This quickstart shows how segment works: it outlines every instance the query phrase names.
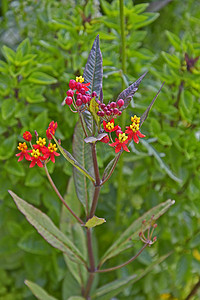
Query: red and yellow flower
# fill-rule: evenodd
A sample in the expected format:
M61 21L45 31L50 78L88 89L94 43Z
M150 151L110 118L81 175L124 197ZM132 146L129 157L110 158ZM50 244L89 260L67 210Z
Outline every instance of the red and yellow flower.
M129 141L128 136L127 137L125 133L119 133L118 138L115 138L115 142L111 144L108 144L112 147L115 147L115 153L118 153L123 147L123 150L127 151L125 152L130 152L126 145Z
M124 132L128 134L128 140L129 140L133 139L135 143L139 144L139 137L142 138L146 136L142 134L139 130L140 117L137 117L135 114L134 117L131 117L132 124L131 125L126 127L128 129Z
M54 164L55 162L55 156L60 156L60 154L55 151L57 151L56 144L54 144L50 143L48 146L48 148L46 147L43 148L42 153L44 154L44 158L46 161L49 157L50 159Z
M107 124L106 121L103 121L103 126L105 131L108 132L113 132L117 130L119 126L118 125L114 126L114 119L111 119Z
M31 168L35 166L36 163L39 167L43 167L43 165L42 161L46 160L43 158L45 157L42 157L40 152L39 149L33 149L31 152L31 163L29 167Z
M28 154L29 152L30 154L31 150L27 150L27 146L25 141L24 143L19 143L18 148L17 146L18 150L22 151L19 153L15 155L20 157L19 158L18 160L19 162L23 160L24 156L26 160L30 161L31 159L30 155Z
M54 135L57 128L57 122L51 121L49 125L47 130L46 131L46 135L49 140L53 139L52 138L52 135Z

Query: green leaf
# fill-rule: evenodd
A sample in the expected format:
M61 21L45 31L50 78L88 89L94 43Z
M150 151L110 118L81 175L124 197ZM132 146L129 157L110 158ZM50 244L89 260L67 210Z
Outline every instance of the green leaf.
M27 56L25 55L29 54L30 50L31 50L31 46L30 43L29 38L27 38L21 42L17 48L17 52L21 52L22 56Z
M16 54L15 53L13 50L4 45L2 48L2 52L4 56L8 62L8 63L12 62L10 63L14 63Z
M45 290L35 283L31 282L32 281L25 280L25 283L29 288L35 297L40 300L57 300L56 298L49 295Z
M69 298L67 299L69 300L85 300L85 298L78 296L73 296Z
M82 255L75 245L57 228L48 216L43 213L38 209L24 201L11 191L9 191L9 192L16 204L18 208L25 216L29 223L33 225L41 236L50 244L55 248L56 248L67 254L73 261L76 261L80 263L85 264L85 261Z
M121 155L121 153L120 153L112 159L108 164L105 169L102 177L102 181L106 180L107 177L110 173L118 161Z
M175 50L180 51L181 51L181 41L179 37L175 34L167 30L165 31L166 35L173 46L174 46Z
M42 111L39 115L38 113L38 115L30 124L30 130L34 132L35 129L37 131L39 135L44 132L45 132L46 128L47 128L47 124L48 118L47 110Z
M28 81L32 83L47 85L52 84L57 82L57 79L45 73L41 72L34 72L28 77Z
M60 145L54 136L52 136L58 147L61 153L65 158L67 160L80 172L83 174L93 182L95 182L95 180L93 176L89 174L89 173L84 167L80 165L76 159L66 150L61 146ZM83 142L84 144L84 139Z
M11 99L5 99L2 104L1 109L2 114L2 118L5 120L12 116L12 115L14 112L16 108L16 103L15 99L9 98Z
M36 233L38 232L32 231L27 231L22 237L17 244L19 248L29 253L41 255L49 255L51 250L50 246L46 243L43 238Z
M119 109L123 111L126 107L127 108L133 96L138 89L139 86L142 80L145 76L147 73L147 72L145 73L141 76L140 77L137 81L132 84L126 89L121 92L117 98L116 103L119 99L123 99L124 101L124 105Z
M140 140L140 141L143 145L148 151L148 153L150 156L154 156L155 158L158 162L161 168L162 169L167 173L170 178L177 182L181 183L182 181L181 179L174 175L172 171L170 169L161 158L159 154L148 142L144 140Z
M62 285L62 298L63 300L68 299L72 296L78 295L81 296L81 287L74 278L69 272L70 271L67 271L64 279Z
M161 53L166 62L172 67L176 69L179 69L181 67L181 63L179 58L177 56L167 53L163 51Z
M133 242L132 240L138 237L138 235L141 230L142 221L145 219L146 221L144 229L148 227L152 217L154 214L154 220L156 220L166 212L175 202L174 200L167 200L167 201L160 204L154 207L132 223L125 231L114 243L106 252L102 258L101 261L101 265L107 260L117 255L128 248L132 247L133 246Z
M146 269L137 271L132 275L128 277L122 279L116 280L101 287L97 289L91 298L97 300L109 300L120 293L121 292L126 288L131 285L132 285L138 281L152 270L155 266L159 264L167 258L171 253L168 254L163 256L159 258L154 262L147 267Z
M100 218L96 216L93 216L92 218L88 220L85 224L85 227L89 228L93 228L94 227L102 224L106 222L107 221L103 218Z
M23 167L21 163L20 165L20 162L18 162L16 157L12 159L10 159L8 160L5 165L5 169L11 174L13 174L13 175L22 177L25 176L25 172Z
M13 154L16 147L16 135L13 135L7 138L3 138L5 139L1 142L0 153L0 160L4 160L10 158Z
M79 121L75 128L74 133L72 149L73 149L73 154L75 158L78 162L80 164L90 172L94 182L94 171L92 155L91 149L91 145L84 142L84 138L85 136L81 125ZM84 171L82 175L77 169L74 168L73 173L75 186L78 199L80 200L84 207L86 211L88 211L91 205L93 197L94 189L94 187L91 181L88 181L84 173Z

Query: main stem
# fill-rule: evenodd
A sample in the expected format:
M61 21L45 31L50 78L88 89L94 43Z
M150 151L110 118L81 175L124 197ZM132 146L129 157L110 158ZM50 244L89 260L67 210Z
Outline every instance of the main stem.
M101 185L99 170L97 159L96 149L96 145L95 143L91 145L92 155L94 169L95 177L95 188L93 198L92 205L90 213L89 218L92 218L94 216L96 209L98 201ZM92 244L92 240L91 229L88 228L87 231L87 239L88 255L90 264L90 268L89 270L90 272L88 280L84 293L84 297L87 299L89 299L89 294L91 289L95 274L95 264L93 250Z

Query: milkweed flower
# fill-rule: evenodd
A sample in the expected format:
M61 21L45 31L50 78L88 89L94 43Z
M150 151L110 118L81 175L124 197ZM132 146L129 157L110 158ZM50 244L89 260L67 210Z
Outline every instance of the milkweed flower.
M42 159L43 160L45 160L44 157L42 157L40 152L39 149L33 149L31 152L31 156L32 156L30 160L31 160L31 163L29 167L31 168L35 166L36 163L39 167L43 167Z
M130 152L126 145L129 141L128 136L125 135L125 133L119 133L118 138L115 138L115 142L111 144L108 144L112 147L115 147L115 153L117 153L123 148L126 152Z
M30 155L28 154L29 152L30 154L31 150L27 150L27 146L25 141L24 143L19 143L18 147L17 147L19 151L20 149L20 153L16 154L17 158L19 156L18 162L19 160L19 162L23 160L24 156L26 160L30 161L31 159Z
M135 143L139 144L139 137L142 138L146 136L140 132L139 129L140 117L137 117L135 114L134 117L131 117L132 124L131 125L126 127L128 129L124 132L128 134L128 138L129 140L133 139Z
M47 130L46 131L46 135L49 140L53 139L52 138L52 135L55 135L55 132L57 128L57 122L51 121L49 125Z
M50 158L50 159L54 164L55 162L55 156L60 156L60 154L55 151L57 151L56 144L54 144L50 143L48 146L48 148L46 147L43 148L42 151L45 160L49 158Z
M103 126L105 131L108 132L112 132L117 130L119 126L118 125L114 126L114 119L111 119L107 124L106 121L103 121Z

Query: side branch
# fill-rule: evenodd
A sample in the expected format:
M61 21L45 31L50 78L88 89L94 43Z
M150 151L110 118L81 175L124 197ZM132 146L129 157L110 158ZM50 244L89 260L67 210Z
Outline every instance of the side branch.
M50 175L46 166L46 164L44 164L44 168L47 176L51 185L59 198L62 202L63 204L76 219L77 221L83 225L84 225L84 223L71 209L67 204L64 199L61 195L57 188L56 187Z
M106 269L99 270L98 268L95 272L96 273L103 273L113 271L121 268L127 265L136 259L143 251L149 244L148 243L146 244L141 248L137 254L130 259L124 263L121 264L117 266Z

